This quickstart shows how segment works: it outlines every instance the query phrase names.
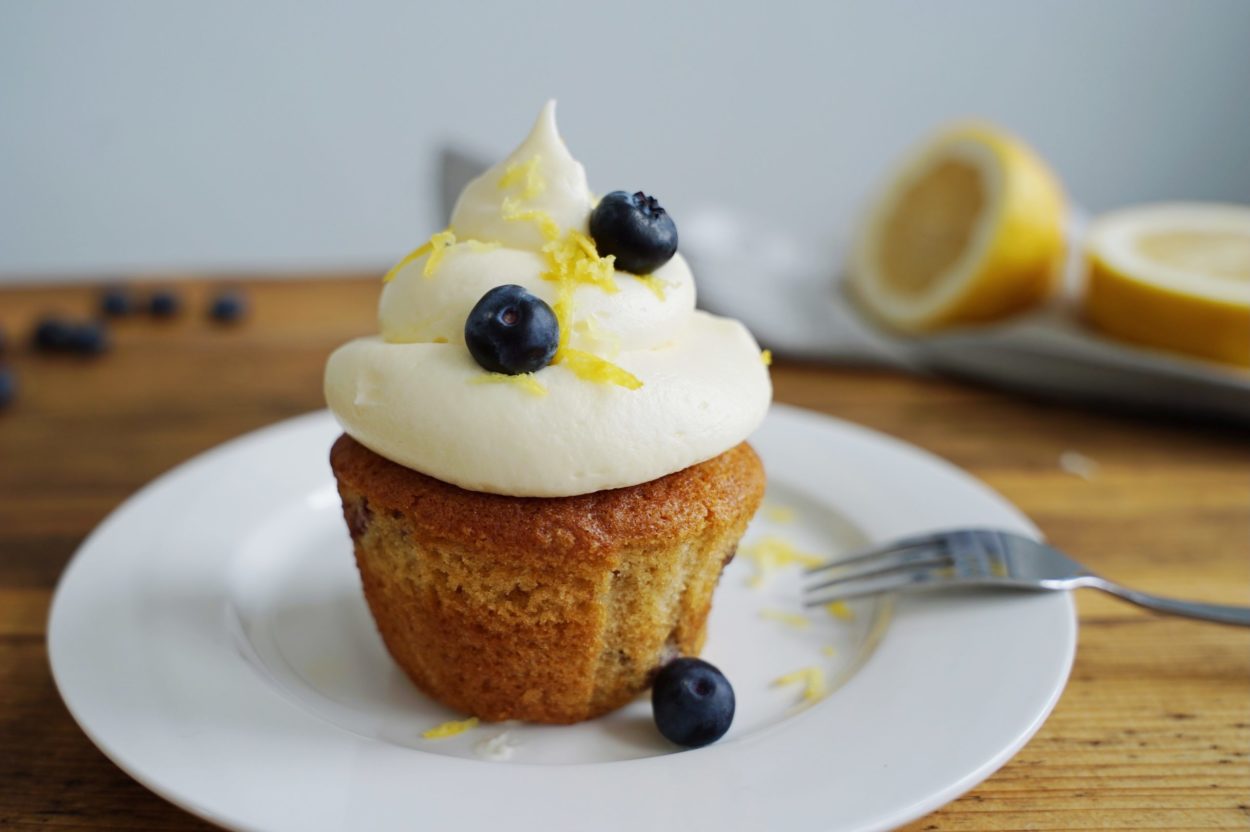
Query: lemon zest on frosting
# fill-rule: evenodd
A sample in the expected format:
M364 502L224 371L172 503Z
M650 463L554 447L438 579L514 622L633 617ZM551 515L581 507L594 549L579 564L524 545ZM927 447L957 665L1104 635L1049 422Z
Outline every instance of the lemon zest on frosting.
M762 363L767 367L772 365L773 357L771 350L765 349L762 350L760 355Z
M541 275L544 279L561 283L586 284L595 285L609 295L619 290L615 280L614 255L600 257L589 237L582 232L571 230L561 238L549 241L541 248L547 259L548 269Z
M824 559L816 555L804 552L782 539L774 536L766 536L754 544L744 547L739 551L755 566L756 574L748 581L751 587L762 587L774 573L785 567L796 564L808 567L818 566L824 563Z
M476 717L471 717L464 720L455 720L446 722L426 731L421 734L422 738L433 740L443 739L459 735L478 726L480 720Z
M803 701L812 702L818 701L828 694L828 689L824 672L821 668L813 666L803 668L781 676L773 682L773 686L784 686L797 683L803 683Z
M527 209L523 208L515 197L506 197L502 202L501 206L503 218L508 221L527 221L536 223L542 236L550 242L560 238L560 226L549 213L541 209L531 208Z
M639 389L644 385L638 378L622 368L606 360L585 351L565 347L559 356L560 362L581 379L592 382L613 384L631 390Z
M441 336L437 336L432 339L432 343L439 344L445 344L449 343L448 338Z
M500 248L500 242L485 242L472 239L463 241L469 250L476 253L481 253L491 251Z
M760 617L766 619L776 621L787 625L796 629L805 629L810 626L810 622L807 618L800 614L771 609L762 609L759 613Z
M619 335L604 329L600 326L596 317L592 316L583 319L573 324L573 329L601 348L600 351L606 353L606 357L610 360L616 357L621 352L620 339Z
M823 605L829 614L838 619L845 621L850 621L855 619L855 613L844 601L836 600Z
M498 183L499 189L507 189L523 182L522 198L526 200L532 200L541 194L545 188L546 183L538 169L540 164L540 156L536 155L524 162L514 162L508 166Z
M429 242L431 249L429 257L426 262L423 271L423 275L428 278L434 276L448 249L455 244L456 240L454 232L448 229L433 235Z
M666 288L667 284L662 280L653 275L639 275L635 277L647 288L653 293L660 302L664 302L666 298Z
M794 522L797 516L797 512L793 508L776 505L765 505L763 509L763 513L766 519L774 523L783 524L788 524Z
M403 268L418 258L431 252L432 248L431 242L428 241L412 251L395 264L383 277L383 283L390 283Z
M541 397L547 395L547 389L535 379L533 373L525 373L514 375L509 375L500 373L489 372L471 378L471 383L477 384L492 383L507 383L517 387L532 395Z

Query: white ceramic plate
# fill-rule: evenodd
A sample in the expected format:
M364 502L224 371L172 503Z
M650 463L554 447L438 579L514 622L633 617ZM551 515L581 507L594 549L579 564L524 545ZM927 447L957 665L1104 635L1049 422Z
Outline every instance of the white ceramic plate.
M739 712L727 737L704 749L677 752L655 733L645 697L606 718L575 726L488 725L446 740L425 740L420 733L456 715L417 693L386 655L362 599L326 456L338 429L328 413L314 413L251 434L198 457L152 483L109 517L82 546L61 580L52 609L48 645L57 686L78 723L112 760L150 789L203 818L238 830L574 830L707 829L884 830L922 815L972 787L1011 757L1039 727L1064 687L1075 645L1075 609L1065 594L884 599L859 603L850 622L817 612L803 630L761 616L761 611L799 612L795 569L760 588L747 587L753 564L742 555L727 569L716 599L706 657L721 667L735 686ZM744 545L775 535L806 551L831 555L862 542L958 525L997 526L1035 534L1029 522L996 494L952 466L888 437L808 412L777 405L753 440L770 474L769 506L752 526ZM796 687L771 685L778 676L806 666L821 666L836 688L823 700L805 707ZM481 760L478 745L506 731L515 748L508 762Z

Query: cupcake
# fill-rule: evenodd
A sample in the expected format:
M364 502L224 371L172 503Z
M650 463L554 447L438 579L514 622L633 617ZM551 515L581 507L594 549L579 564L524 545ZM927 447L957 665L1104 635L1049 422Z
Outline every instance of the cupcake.
M764 418L772 392L758 345L740 323L695 310L693 274L678 251L675 224L654 197L615 191L597 201L555 128L554 104L548 103L519 149L464 188L447 228L399 262L386 276L379 309L380 335L350 341L331 355L325 373L326 400L344 430L330 454L367 602L390 654L419 688L449 706L484 719L566 723L589 719L623 705L647 687L655 671L674 656L699 654L715 585L764 494L764 469L745 440Z

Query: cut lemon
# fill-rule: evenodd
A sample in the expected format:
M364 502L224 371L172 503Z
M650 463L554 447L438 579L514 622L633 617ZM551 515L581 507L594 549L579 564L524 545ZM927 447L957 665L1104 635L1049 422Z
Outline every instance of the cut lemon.
M1141 344L1243 366L1250 366L1250 206L1178 203L1142 206L1106 214L1094 222L1084 245L1089 277L1083 306L1089 322L1111 336Z
M1057 181L1041 158L1024 143L989 124L961 124L945 130L909 155L870 210L865 228L857 242L850 265L850 288L867 311L890 327L915 334L950 326L996 320L1041 303L1056 289L1064 257L1064 199Z

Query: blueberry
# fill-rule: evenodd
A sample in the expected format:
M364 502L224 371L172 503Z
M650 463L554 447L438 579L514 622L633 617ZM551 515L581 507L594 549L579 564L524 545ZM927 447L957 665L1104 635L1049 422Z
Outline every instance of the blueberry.
M212 301L209 308L209 317L215 321L223 323L231 323L239 321L247 314L247 304L245 299L239 292L227 290L218 294Z
M655 678L652 691L653 714L658 730L670 741L686 747L699 747L712 743L724 735L731 725L735 710L735 699L732 687L723 674L713 665L696 658L678 658L663 667Z
M488 291L471 310L466 321L464 333L467 346L474 359L486 370L511 375L534 372L548 365L557 349L559 338L559 324L550 306L518 285L502 285Z
M136 302L132 292L127 288L119 286L105 288L100 297L100 312L109 317L121 317L133 314L136 309Z
M17 381L16 376L12 369L6 366L0 366L0 411L9 406L16 399L17 389Z
M32 336L32 344L37 350L46 351L62 351L69 348L73 330L73 325L59 318L53 317L45 317L39 321Z
M73 325L70 329L67 348L72 351L84 355L98 355L107 351L110 346L106 327L100 322L86 322Z
M678 234L673 218L661 207L656 199L640 191L631 195L622 190L605 195L591 213L589 224L590 233L601 256L615 255L617 269L639 275L650 274L670 260L677 250Z
M157 290L150 296L148 307L150 314L159 318L168 318L176 316L180 312L182 304L180 296L172 290Z

